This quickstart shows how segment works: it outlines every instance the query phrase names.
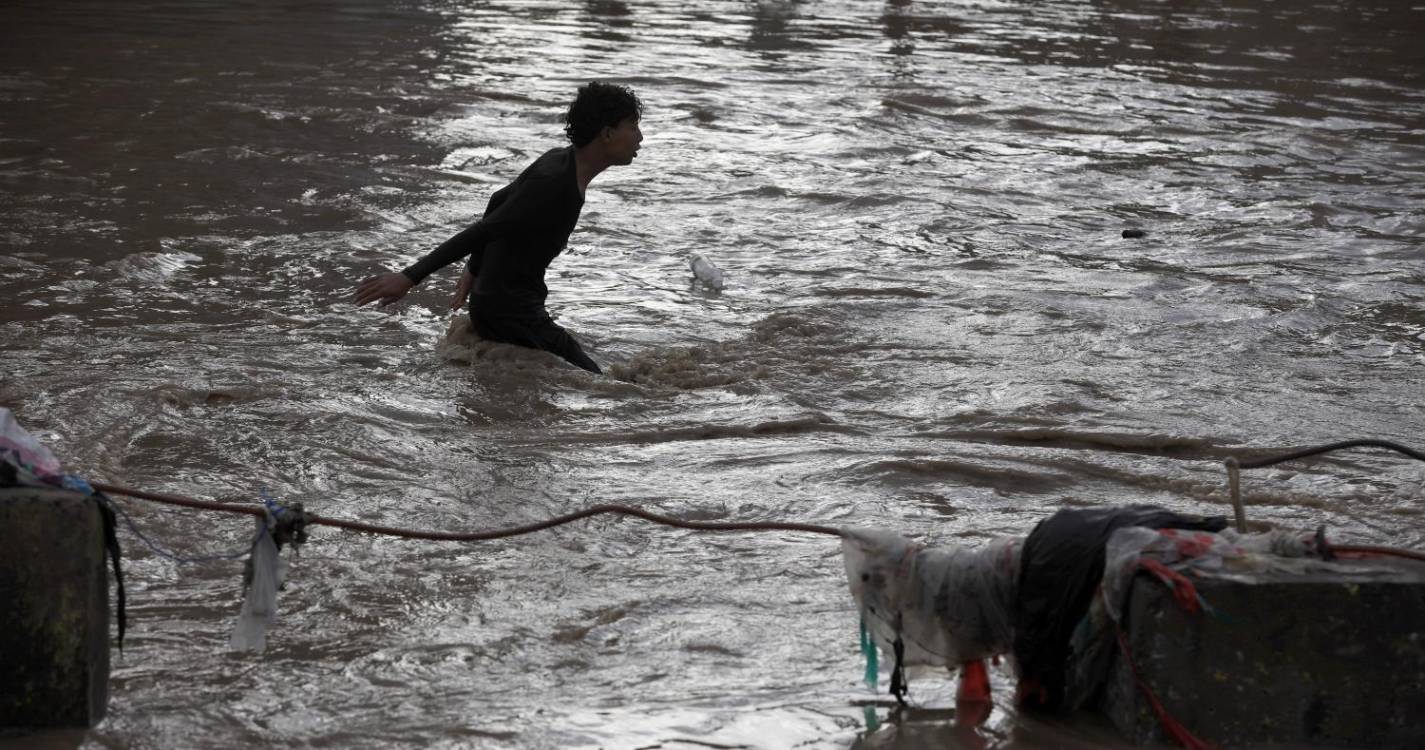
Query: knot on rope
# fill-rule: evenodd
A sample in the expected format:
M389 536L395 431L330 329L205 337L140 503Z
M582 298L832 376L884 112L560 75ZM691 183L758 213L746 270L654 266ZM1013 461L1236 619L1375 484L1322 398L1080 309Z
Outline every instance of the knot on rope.
M281 503L271 496L266 489L259 489L259 495L264 508L259 519L256 533L248 549L243 574L243 587L245 592L249 591L259 571L258 557L271 558L264 566L281 565L279 555L285 544L292 544L294 558L300 554L300 547L307 541L307 527L311 519L300 502ZM276 580L275 588L282 588L280 572L271 572L269 577ZM260 554L270 540L271 555Z
M296 502L289 505L280 506L277 512L272 514L275 522L271 532L276 546L280 551L288 542L292 545L294 554L299 553L301 545L306 543L308 536L307 527L310 519L301 502Z
M260 495L267 512L267 528L279 552L287 544L292 544L294 555L300 553L300 548L308 539L307 527L311 520L301 502L280 503L270 496L266 490L261 490Z

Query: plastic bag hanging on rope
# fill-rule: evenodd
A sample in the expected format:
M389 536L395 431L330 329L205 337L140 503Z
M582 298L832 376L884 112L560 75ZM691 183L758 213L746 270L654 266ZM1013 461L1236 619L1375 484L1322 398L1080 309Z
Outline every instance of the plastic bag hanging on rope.
M1012 641L1012 615L1020 549L1017 539L999 539L974 550L956 546L928 549L893 532L864 529L843 529L842 543L848 581L870 640L884 652L898 657L892 670L915 666L942 666L954 669L966 663L1009 652Z
M256 539L253 544L244 577L245 588L242 608L228 645L233 651L265 651L267 629L276 623L277 611L276 604L277 592L281 585L286 569L271 531L272 520L270 515L257 519Z

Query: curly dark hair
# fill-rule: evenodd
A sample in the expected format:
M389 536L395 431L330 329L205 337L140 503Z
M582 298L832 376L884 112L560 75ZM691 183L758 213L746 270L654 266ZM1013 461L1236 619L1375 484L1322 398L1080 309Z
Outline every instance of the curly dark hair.
M579 89L565 116L565 133L575 147L581 147L591 142L604 127L615 127L625 119L631 118L637 121L642 117L643 105L630 87L596 81L591 81Z

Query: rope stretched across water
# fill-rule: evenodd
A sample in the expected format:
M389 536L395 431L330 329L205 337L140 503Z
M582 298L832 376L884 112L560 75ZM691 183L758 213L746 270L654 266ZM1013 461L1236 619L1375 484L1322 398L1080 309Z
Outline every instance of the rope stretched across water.
M1238 466L1243 469L1260 468L1347 448L1362 447L1374 447L1388 449L1421 461L1425 461L1425 454L1404 445L1390 441L1370 439L1358 439L1338 442L1299 450L1289 453L1267 458L1254 460L1237 460Z
M438 541L486 541L526 535L601 514L615 514L635 517L666 526L698 531L780 531L842 536L840 529L822 525L787 522L740 522L688 521L624 505L601 504L534 523L494 530L454 532L401 528L325 517L309 513L305 514L305 523L399 538ZM1397 443L1367 439L1343 441L1295 451L1268 458L1246 461L1229 459L1228 464L1233 480L1233 503L1237 513L1240 530L1245 531L1245 520L1237 487L1236 472L1237 468L1259 468L1346 448L1361 447L1386 448L1425 462L1425 454ZM143 491L112 484L92 483L93 487L102 492L190 508L264 517L268 511L262 507L207 501L173 495ZM1390 555L1425 561L1425 553L1390 547L1353 545L1336 545L1331 549L1345 554Z
M838 529L823 525L787 522L733 522L687 521L623 505L603 504L529 524L487 531L449 532L401 528L330 518L308 513L305 521L310 525L321 525L361 532L407 539L468 542L494 540L525 535L601 514L616 514L637 517L657 524L697 531L775 531L811 533L841 537L843 533ZM263 517L267 511L261 507L216 502L138 490L111 484L91 483L92 487L101 492L190 508ZM1332 545L1331 549L1336 553L1367 555L1385 555L1425 561L1425 553L1403 548L1360 545Z
M785 531L841 536L840 529L822 525L784 522L739 522L687 521L624 505L602 504L530 524L486 531L450 532L401 528L330 518L308 513L306 519L307 525L321 525L399 538L441 541L485 541L525 535L601 514L616 514L636 517L655 523L685 529L703 531ZM137 490L110 484L90 483L97 490L109 494L138 498L177 506L263 517L267 511L263 507L216 502Z

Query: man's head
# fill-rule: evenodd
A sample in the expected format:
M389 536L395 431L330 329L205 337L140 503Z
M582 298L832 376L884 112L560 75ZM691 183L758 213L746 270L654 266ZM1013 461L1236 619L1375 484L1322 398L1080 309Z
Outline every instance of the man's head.
M639 124L642 113L642 105L636 94L628 87L594 81L580 87L565 116L565 133L576 148L581 148L593 144L607 149L613 163L627 164L632 160L642 139Z

